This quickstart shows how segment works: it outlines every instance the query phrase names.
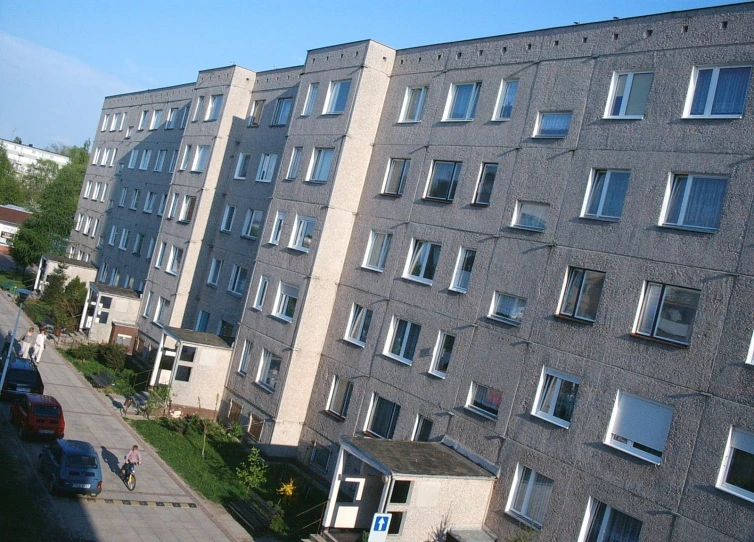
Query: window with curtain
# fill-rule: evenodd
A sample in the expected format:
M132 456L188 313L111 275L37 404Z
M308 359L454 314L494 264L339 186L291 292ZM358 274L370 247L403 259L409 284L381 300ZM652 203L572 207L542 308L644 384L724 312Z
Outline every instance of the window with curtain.
M481 82L472 82L474 83L456 84L451 85L445 114L444 120L474 120L476 109L481 89Z
M526 300L522 298L498 292L495 292L490 309L488 314L488 318L517 326L521 324L524 310L526 305Z
M510 514L527 525L536 529L541 529L547 509L554 482L550 479L518 463L506 510Z
M372 407L366 430L370 434L379 438L389 439L393 438L394 433L400 411L400 406L374 393L372 401Z
M590 497L587 511L582 528L579 542L638 542L642 526L642 522L599 501Z
M428 284L432 284L439 259L441 245L425 241L414 239L404 273L404 277Z
M535 137L550 138L562 138L567 136L569 131L572 114L571 112L553 112L549 113L540 113L535 132Z
M715 232L718 228L727 186L727 178L695 175L675 174L669 185L662 225L667 226L711 232Z
M689 118L719 117L728 118L737 118L743 115L751 73L751 66L733 66L729 67L717 67L695 68L692 77L692 82L686 104L685 116Z
M467 408L485 417L493 419L497 419L499 413L499 409L502 401L502 392L492 388L484 386L472 381L466 403Z
M410 321L394 317L391 326L389 336L384 354L390 357L409 365L412 364L419 336L421 330L421 326Z
M616 221L620 219L630 177L630 171L606 170L594 170L587 187L586 197L584 203L581 216L585 218Z
M594 322L605 279L606 273L573 267L568 270L564 294L558 314L589 322Z
M689 343L696 312L700 296L700 291L652 282L646 282L640 306L639 316L633 333L685 345Z
M572 375L549 368L543 368L539 386L535 399L532 414L564 428L569 428L571 421L581 380L581 379Z
M546 222L549 205L544 203L525 201L518 201L515 210L513 220L511 226L515 228L525 229L535 231L544 231L546 228Z

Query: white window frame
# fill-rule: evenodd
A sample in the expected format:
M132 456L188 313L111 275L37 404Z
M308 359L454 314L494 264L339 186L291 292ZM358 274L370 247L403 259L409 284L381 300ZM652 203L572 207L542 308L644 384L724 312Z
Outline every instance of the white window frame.
M383 273L392 240L392 234L372 230L370 236L362 265L363 268ZM368 262L372 261L377 249L377 261L376 265L372 265ZM378 243L378 239L382 239L382 241Z
M290 120L293 107L293 97L281 97L276 100L275 108L270 126L286 126Z
M142 317L147 318L149 318L151 313L151 305L153 298L153 293L154 292L150 291L147 294L145 303L144 304L144 309L142 313Z
M282 364L282 358L265 349L264 349L261 356L259 368L256 379L256 383L265 389L270 392L274 392L280 375L280 371ZM270 384L271 376L271 370L276 366L273 384Z
M218 119L220 114L221 109L223 104L223 100L224 96L221 94L217 95L212 95L210 98L210 102L205 115L205 121L214 121Z
M566 138L570 131L570 126L573 119L573 115L572 111L544 111L538 113L533 136L535 138L550 139L559 139ZM567 115L568 117L568 124L565 130L557 132L553 130L551 133L544 133L546 123L548 118L563 117Z
M421 333L421 325L404 318L392 316L390 327L383 351L384 355L405 364L409 366L413 364L413 359L416 355ZM411 349L411 339L414 335L413 347ZM392 352L397 349L399 352Z
M161 109L155 109L152 113L152 117L150 123L149 130L155 130L159 127L162 122L163 110Z
M135 188L133 191L130 203L128 208L131 210L135 210L137 209L140 197L141 189Z
M157 256L155 260L155 264L154 267L160 269L162 266L167 245L166 242L161 242L159 246Z
M338 376L334 376L331 386L326 405L326 410L329 414L333 415L342 420L346 418L353 390L353 383L350 381Z
M191 170L193 172L204 172L209 161L210 153L210 145L197 145L196 151Z
M108 245L113 246L115 246L115 241L117 237L118 232L118 228L117 225L112 225L108 241Z
M604 115L605 119L643 119L653 82L654 72L650 71L618 71L613 73ZM634 89L634 79L636 75L641 76L651 75L652 77L647 87L646 96L643 96L643 108L641 114L627 114L628 105L631 100ZM622 94L618 95L621 77L625 77L625 82L623 85ZM615 111L616 99L620 99L620 104L617 111Z
M729 432L724 454L720 469L716 483L716 487L722 491L729 493L750 502L754 502L754 491L750 491L727 481L733 462L736 451L754 455L754 432L741 428L731 426Z
M510 120L515 104L515 100L519 84L519 79L503 79L501 83L492 121L505 121Z
M165 130L174 129L179 109L179 108L175 107L169 109L168 116L166 121Z
M579 267L572 266L567 269L558 307L558 314L567 318L592 323L596 321L597 310L605 283L606 273ZM594 315L582 310L584 306L582 302L587 301L587 310L592 304L594 308ZM576 295L571 308L571 291ZM600 283L597 291L597 282L590 280L597 279Z
M618 390L609 426L604 440L605 444L633 456L657 465L661 464L663 454L667 441L674 412L672 407ZM659 455L652 453L649 449L658 451Z
M396 196L401 196L403 192L410 168L411 160L406 158L390 158L381 190L381 195Z
M167 153L167 149L158 150L157 156L155 161L155 165L153 171L158 172L162 172L164 167L164 163Z
M613 540L612 536L614 533L609 530L611 525L620 525L620 522L613 522L611 517L615 514L619 514L639 523L639 529L634 539L629 541L626 537L623 542L638 542L642 525L641 521L610 506L590 496L579 536L578 542L586 542L587 538L590 534L590 528L594 522L593 516L600 505L605 507L603 518L598 526L595 522L594 526L597 530L597 537L595 542L606 542Z
M443 116L443 122L463 122L472 121L475 116L482 85L481 81L457 83L451 84L446 102L445 110ZM471 94L468 101L465 106L464 111L460 112L460 116L451 116L455 107L458 96L458 90L462 87L468 87L471 86Z
M676 286L668 284L650 281L645 281L642 291L632 333L638 336L686 346L690 343L696 313L698 309L701 296L701 291L695 289ZM670 289L697 294L697 302L692 319L689 323L680 322L681 325L687 327L685 340L681 340L660 334L662 321L661 317L664 309L667 295ZM680 325L677 321L672 321L664 324L671 327ZM676 313L680 313L679 309L671 309ZM643 321L646 312L647 322Z
M518 326L522 324L526 303L526 299L524 298L501 292L495 290L487 317L487 318L504 323L509 325ZM501 303L507 299L511 299L514 304L512 308L513 310L508 313L501 312Z
M463 293L467 293L476 256L476 250L460 247L451 283L449 289L456 292Z
M233 294L239 295L243 295L248 284L249 278L249 272L247 268L244 268L234 263L228 285L227 291Z
M250 154L246 153L241 153L239 156L234 176L234 179L246 179L248 172L248 168L251 156Z
M373 311L364 306L354 303L352 306L344 339L345 340L360 347L364 347L373 316Z
M497 172L500 165L496 163L482 163L480 174L478 178L472 202L472 204L480 206L489 206L490 204L492 192L496 178ZM483 195L486 195L486 200L483 199ZM489 189L485 189L488 185Z
M100 129L101 133L102 132L106 131L109 123L110 115L111 114L105 114L103 117L102 123Z
M178 222L187 223L191 222L196 212L197 202L197 197L195 196L185 195L182 204L180 213L178 217Z
M277 160L277 154L261 154L260 160L254 181L263 182L271 182L274 177L274 173Z
M223 260L213 257L212 259L210 268L207 280L207 284L211 286L217 286L219 281L220 276L223 264Z
M300 167L301 157L303 151L303 147L293 147L291 157L289 164L288 170L286 174L286 180L294 180L297 178Z
M530 231L541 232L546 231L547 219L547 215L550 207L548 203L522 200L517 200L510 228L522 229ZM521 222L525 215L529 215L542 221L542 226L537 225L527 224ZM542 216L538 216L534 213L525 211L540 210Z
M438 336L436 341L429 373L440 378L445 378L453 356L453 353L458 337L442 330L438 332Z
M286 215L286 213L282 211L277 211L272 227L270 236L269 243L273 245L278 245L279 243Z
M439 265L439 260L442 247L441 244L413 238L407 258L403 273L403 278L429 285L433 283L436 272ZM436 251L436 261L434 269L429 269L430 255Z
M168 194L164 193L162 194L161 195L159 205L158 204L157 216L163 216L166 207Z
M152 191L148 191L146 195L143 211L145 213L151 214L153 212L154 202L156 198L156 194Z
M143 110L141 114L141 115L138 126L138 130L140 131L144 130L147 126L150 111L148 110Z
M318 96L319 84L318 82L314 82L309 84L306 98L302 112L300 116L309 116L313 113L317 97Z
M397 422L400 412L400 405L373 392L368 412L366 418L366 422L364 428L364 432L374 437L382 439L392 439L394 435ZM390 409L386 435L378 434L372 427L377 411L381 404Z
M251 102L249 110L249 117L247 126L259 126L261 119L261 114L263 110L266 100L255 100Z
M328 115L340 114L344 113L348 103L352 81L349 79L345 79L330 82L324 107L323 114ZM346 96L342 96L344 92Z
M90 179L86 181L85 188L82 198L84 199L88 199L92 193L92 189L94 185L94 181ZM96 200L96 197L92 198Z
M423 110L425 103L428 87L423 86L421 87L407 87L405 93L403 102L399 118L399 122L404 123L414 123L421 122L423 114Z
M184 250L172 244L169 256L168 261L167 267L165 273L172 275L176 275L179 273L183 260L184 254Z
M692 71L688 92L685 104L683 117L688 119L723 118L732 118L730 119L742 118L745 108L748 88L751 84L751 79L752 65L731 65L729 66L695 66ZM741 68L749 68L749 74L747 83L741 103L741 112L730 114L712 114L719 77L721 70L734 69L739 69ZM695 97L697 84L700 71L706 71L712 70L710 82L707 92L703 114L692 114L691 111Z
M203 105L204 101L204 96L199 96L197 99L196 106L192 117L191 122L196 122L199 120L200 116L200 111Z
M332 163L334 158L334 148L315 148L313 152L307 176L307 181L317 183L326 183L329 179L332 167ZM328 167L324 167L325 163Z
M587 219L609 221L616 221L620 220L624 203L630 180L630 170L593 169L590 175L580 216ZM623 194L620 198L620 214L616 215L608 214L610 211L605 209L605 204L608 199L608 194L615 190L615 185L625 182L625 186L618 186L617 190L622 190ZM596 205L596 208L592 211L589 210Z
M312 217L301 216L297 215L295 221L295 225L292 232L288 247L303 252L309 252L313 241L313 237L316 226L316 219Z
M244 344L241 355L237 372L241 375L245 376L247 375L249 363L253 346L253 343L247 340L244 340Z
M192 145L188 144L184 146L184 151L179 169L181 171L186 170L188 166L190 154L192 149Z
M127 198L128 188L126 187L122 187L120 192L118 206L120 207L124 207Z
M262 311L266 295L269 285L270 280L267 276L261 275L259 281L252 308Z
M130 239L130 230L127 228L123 228L121 231L120 242L118 248L124 251L126 250Z
M233 224L237 208L234 206L226 205L222 221L220 227L220 232L228 233L232 231Z
M176 163L177 163L178 152L177 150L173 150L171 156L168 172L169 173L171 174L175 172Z
M169 206L167 215L166 219L173 219L177 212L180 195L177 193L173 193L171 201Z
M133 149L129 157L128 168L130 169L134 169L138 160L139 150L137 149ZM95 163L99 153L99 147L95 152Z
M299 293L299 289L292 285L280 281L272 315L286 322L292 322L295 316L295 312L298 304ZM289 311L291 314L287 314Z
M727 190L728 177L712 175L684 174L676 173L670 175L662 207L660 226L709 233L713 233L718 230L724 207ZM716 215L717 221L714 226L708 226L686 223L690 220L688 216L689 208L689 202L692 198L695 181L701 182L706 181L717 181L725 184L720 199L717 203ZM677 211L678 217L676 222L670 222L670 214L675 212L675 206L671 206L675 185L681 182L685 183L682 195L677 203L679 207ZM701 198L705 201L710 201L710 198Z
M535 396L531 413L534 416L566 429L570 427L572 416L575 409L576 399L581 382L581 378L552 368L542 367L539 384ZM561 395L567 399L569 392L574 397L571 409L571 419L566 419L555 414L560 401ZM573 389L564 389L564 382L565 386Z
M246 214L241 232L241 237L253 240L258 239L262 232L263 222L263 211L252 209L247 209ZM253 233L256 229L256 235Z
M493 420L497 420L500 412L500 408L502 404L502 392L494 388L477 383L472 381L470 386L465 405L465 408L483 417ZM488 400L489 395L492 391L500 395L500 403L496 405ZM483 401L477 401L476 396L479 389L483 389L487 391Z
M517 520L534 529L541 530L546 515L554 484L553 480L530 468L518 463L510 491L505 511ZM544 505L539 518L535 518L530 515L535 511L531 509L544 500ZM545 491L545 495L532 496L536 492ZM519 500L519 492L523 494ZM528 480L524 481L528 473ZM520 499L520 504L516 504Z
M455 193L461 174L463 163L458 161L434 160L432 166L428 179L425 191L424 198L428 200L451 203L454 199ZM451 167L449 179L440 179L441 172L447 172L447 166ZM442 180L448 181L447 187L443 192L437 193L442 187Z
M147 252L145 258L147 260L151 260L153 254L156 241L154 237L150 237L150 240L148 246Z

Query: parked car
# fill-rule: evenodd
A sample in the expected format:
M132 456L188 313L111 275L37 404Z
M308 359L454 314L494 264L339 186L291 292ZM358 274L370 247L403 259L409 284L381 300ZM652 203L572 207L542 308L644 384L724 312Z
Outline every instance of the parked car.
M38 466L39 472L47 479L50 494L64 493L83 494L95 497L102 492L102 474L100 460L92 445L84 441L60 439L44 448L39 456Z
M32 361L20 358L11 361L7 371L0 398L5 399L18 400L28 393L44 394L44 385L36 365Z
M24 439L31 436L38 436L52 438L64 438L65 422L62 408L59 402L52 396L32 393L27 393L11 406L11 422L19 427L19 438Z

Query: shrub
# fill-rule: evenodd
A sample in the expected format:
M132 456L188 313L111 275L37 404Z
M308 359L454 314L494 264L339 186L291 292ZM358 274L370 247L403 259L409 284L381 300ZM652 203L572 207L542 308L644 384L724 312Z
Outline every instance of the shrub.
M91 344L83 343L69 349L68 353L73 357L77 359L88 360L95 360L99 351L99 344Z
M111 343L104 343L99 345L98 356L107 367L116 371L120 371L124 368L126 359L126 351L125 347L119 344Z
M252 448L246 462L242 463L236 470L236 474L246 488L248 492L259 489L265 484L267 477L267 465L261 456L257 448Z

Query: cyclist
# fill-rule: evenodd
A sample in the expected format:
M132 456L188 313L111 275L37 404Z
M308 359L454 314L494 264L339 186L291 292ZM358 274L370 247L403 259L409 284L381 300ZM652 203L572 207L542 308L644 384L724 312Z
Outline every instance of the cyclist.
M134 468L133 465L141 465L141 455L138 449L138 445L133 445L132 449L126 454L125 459L125 463L121 469L122 476L125 476L127 467L130 470Z

